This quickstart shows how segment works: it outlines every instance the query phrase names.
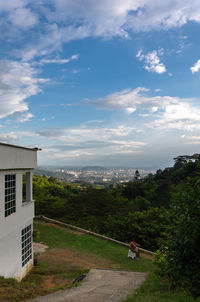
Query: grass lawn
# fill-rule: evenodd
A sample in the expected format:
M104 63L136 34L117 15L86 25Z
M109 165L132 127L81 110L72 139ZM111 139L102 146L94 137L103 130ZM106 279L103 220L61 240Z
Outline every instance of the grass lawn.
M154 267L153 263L150 259L141 258L134 261L127 257L128 249L125 247L109 241L100 239L90 235L84 234L75 234L69 231L65 228L57 227L59 226L53 227L45 223L37 222L35 224L35 229L39 231L40 235L37 241L42 242L53 248L69 248L81 252L82 254L93 255L104 259L114 264L119 269L130 270L134 271L143 272L152 271Z
M133 295L131 295L124 301L122 302L195 302L192 297L187 297L187 296L183 291L173 290L169 290L167 284L161 280L161 278L154 273L150 273L146 280L141 287L136 290Z
M72 285L72 281L90 268L95 266L97 267L112 268L143 272L149 272L149 276L144 284L136 291L134 295L129 297L125 302L184 302L182 301L192 302L185 297L183 292L172 291L168 291L167 284L154 274L154 264L151 260L143 258L133 260L127 257L127 248L111 242L85 234L77 234L64 228L36 221L35 224L35 230L39 231L39 235L36 241L46 243L50 247L45 253L38 256L38 265L34 267L30 274L19 283L12 279L8 279L0 278L0 301L5 302L19 302L26 301L34 297L52 292L56 290L70 288Z

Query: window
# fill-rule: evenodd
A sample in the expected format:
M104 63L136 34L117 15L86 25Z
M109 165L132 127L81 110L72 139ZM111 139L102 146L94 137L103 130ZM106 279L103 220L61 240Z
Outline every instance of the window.
M33 201L32 194L32 174L30 171L28 172L23 173L23 188L22 193L23 191L22 198L22 202L25 203Z
M14 174L9 174L5 175L5 218L16 211L16 175Z
M22 267L24 267L32 258L32 229L31 225L29 225L21 231L21 236L22 254Z

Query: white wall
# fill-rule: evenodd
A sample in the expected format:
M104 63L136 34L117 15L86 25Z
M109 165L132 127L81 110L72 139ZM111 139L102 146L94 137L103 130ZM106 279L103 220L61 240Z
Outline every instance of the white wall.
M25 275L26 269L27 271L26 266L22 267L21 244L21 230L31 224L32 226L32 220L26 221L23 225L15 227L15 228L12 232L8 233L7 234L7 235L0 238L0 275L5 277L6 278L12 277L21 280L21 278ZM32 259L31 264L32 266L33 261ZM32 253L33 255L33 250Z
M26 267L22 268L21 251L21 230L27 226L33 223L34 211L34 202L22 204L22 175L23 171L16 171L0 171L0 275L7 277L15 277L20 279ZM4 206L5 200L4 193L5 195L5 190L4 186L5 182L5 174L12 174L12 173L16 174L16 212L6 217L4 213L5 211Z
M18 147L3 145L0 144L0 168L1 170L6 169L33 169L37 167L37 151L35 150L19 148Z

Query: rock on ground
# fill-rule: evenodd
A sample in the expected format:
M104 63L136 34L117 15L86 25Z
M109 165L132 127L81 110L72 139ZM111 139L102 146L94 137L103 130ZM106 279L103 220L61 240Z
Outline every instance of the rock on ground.
M34 241L33 246L34 253L39 253L37 254L44 253L48 247L47 245L41 243L37 243L35 242Z

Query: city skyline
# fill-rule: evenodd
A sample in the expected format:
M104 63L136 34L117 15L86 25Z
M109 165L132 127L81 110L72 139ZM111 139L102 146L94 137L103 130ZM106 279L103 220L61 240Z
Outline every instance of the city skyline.
M165 0L161 4L154 0L105 0L98 2L89 0L79 1L50 0L47 5L44 0L33 3L29 0L9 0L5 2L0 0L1 27L0 92L0 141L30 147L38 146L43 150L38 153L39 165L73 165L81 166L90 165L134 167L152 167L163 168L173 164L173 159L176 155L199 153L200 137L200 45L199 41L200 21L200 2L196 1Z

